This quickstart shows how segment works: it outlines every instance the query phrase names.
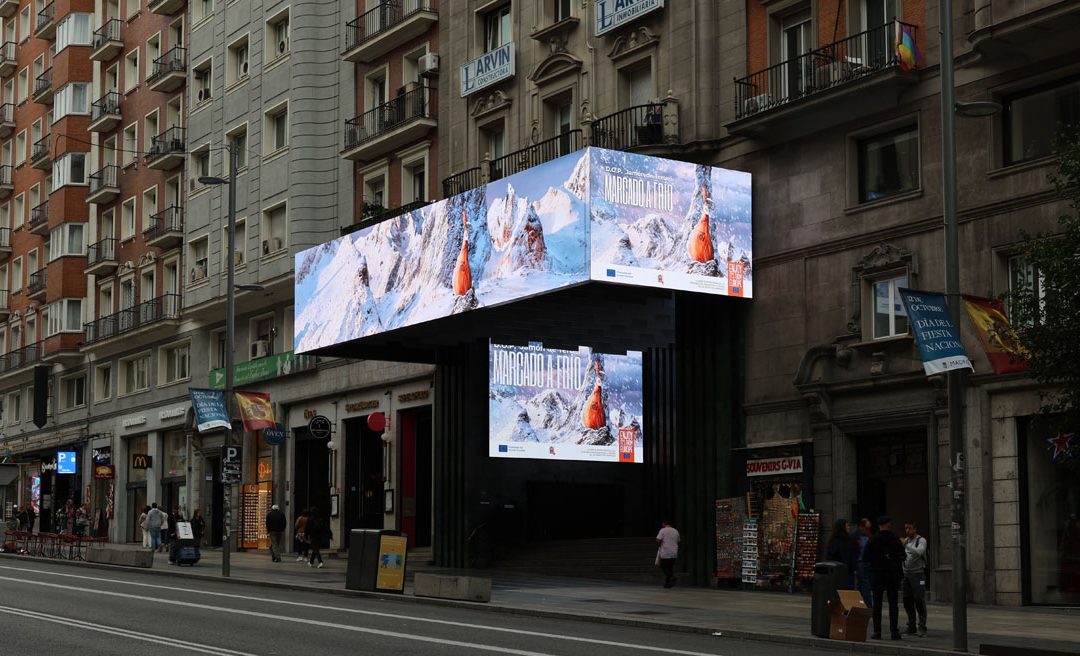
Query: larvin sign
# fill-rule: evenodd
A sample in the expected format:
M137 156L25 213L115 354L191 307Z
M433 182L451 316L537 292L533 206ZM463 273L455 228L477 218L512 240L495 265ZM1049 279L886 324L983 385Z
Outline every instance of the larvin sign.
M474 92L514 76L515 72L515 45L511 42L484 54L477 58L462 65L460 69L461 82L460 91L461 97L465 97Z

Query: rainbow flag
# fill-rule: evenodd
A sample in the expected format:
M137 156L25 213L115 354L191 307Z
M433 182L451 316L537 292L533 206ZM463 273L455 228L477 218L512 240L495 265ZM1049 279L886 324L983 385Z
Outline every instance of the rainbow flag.
M920 54L916 45L912 27L896 22L896 51L901 69L906 73L917 67Z

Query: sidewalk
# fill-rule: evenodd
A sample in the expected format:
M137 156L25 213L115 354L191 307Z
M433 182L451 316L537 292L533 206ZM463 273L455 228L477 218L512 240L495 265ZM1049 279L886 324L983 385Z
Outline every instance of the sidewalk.
M951 607L943 604L929 604L928 637L906 637L902 642L874 641L860 644L814 639L809 632L810 598L805 595L763 592L748 592L682 587L667 590L659 586L500 572L496 570L477 570L469 573L494 579L490 604L460 603L471 608L698 632L721 633L725 636L836 648L854 653L940 654L951 650ZM983 643L1080 654L1080 609L1015 608L968 606L969 651L976 654ZM301 589L344 590L346 558L327 558L324 569L314 569L290 556L273 564L267 552L231 553L231 578L240 581ZM194 567L169 566L164 554L156 554L153 571L157 573L209 579L221 579L221 551L204 549L202 561ZM463 573L420 566L411 570L450 573ZM412 600L411 583L406 583L405 598ZM901 609L901 625L906 618Z

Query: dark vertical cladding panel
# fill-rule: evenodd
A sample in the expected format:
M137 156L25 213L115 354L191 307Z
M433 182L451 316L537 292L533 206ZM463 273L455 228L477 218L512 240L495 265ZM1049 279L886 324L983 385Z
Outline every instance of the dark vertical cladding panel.
M649 517L654 527L664 518L673 518L675 493L674 486L674 465L675 423L674 350L670 347L648 349L644 362L644 380L646 440L645 465L647 469L648 498L650 502Z

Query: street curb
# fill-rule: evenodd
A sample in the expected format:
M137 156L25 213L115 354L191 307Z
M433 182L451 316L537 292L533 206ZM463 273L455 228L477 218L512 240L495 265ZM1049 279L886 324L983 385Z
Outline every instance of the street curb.
M274 589L331 594L335 596L409 602L424 605L477 610L515 615L586 622L617 626L714 636L731 639L823 649L843 653L889 656L971 656L970 652L965 652L873 642L844 642L813 637L760 633L735 629L711 628L653 620L636 619L609 615L588 616L566 611L556 611L462 601L421 597L399 594L319 587L237 577L225 578L213 575L179 573L171 570L134 568L97 563L51 559L16 554L2 553L0 557L8 560L47 563L109 571L152 574L165 577L221 583L244 584Z

